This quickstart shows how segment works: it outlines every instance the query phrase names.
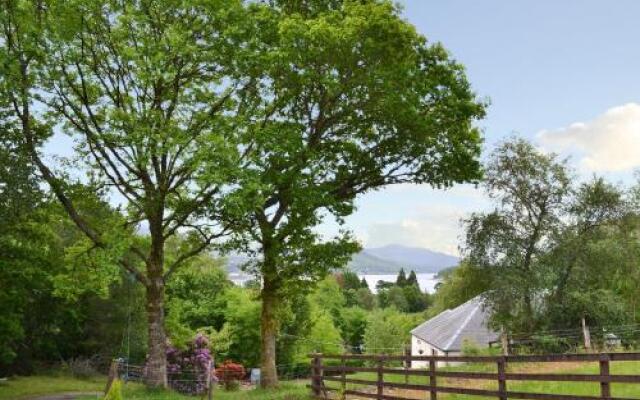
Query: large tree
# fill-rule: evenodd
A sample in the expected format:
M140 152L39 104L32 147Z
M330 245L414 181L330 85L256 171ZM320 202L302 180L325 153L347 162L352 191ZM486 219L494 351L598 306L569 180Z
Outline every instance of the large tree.
M251 202L249 229L242 237L248 250L258 253L257 262L249 268L262 278L261 352L262 360L262 386L269 387L277 385L275 359L279 309L292 293L310 286L330 270L344 265L359 246L347 231L332 238L322 238L315 229L328 215L340 222L354 210L354 201L359 195L393 184L414 183L445 187L479 178L480 133L472 123L484 115L484 106L471 90L462 66L454 61L440 44L431 44L401 17L398 8L388 1L273 1L251 7L257 28L255 45L259 50L255 58L256 96L250 106L256 116L246 130L245 147L251 149L240 194Z
M236 52L244 48L235 41L242 5L240 1L105 1L5 0L0 7L0 97L8 102L3 120L18 130L23 145L37 169L75 224L87 237L86 252L97 262L107 259L118 264L145 287L149 333L148 384L166 387L166 375L164 311L165 282L185 261L201 252L224 231L209 214L217 212L230 171L239 163L231 135L234 130L231 110L241 98L244 86L229 69ZM123 219L116 224L98 220L80 210L69 192L72 176L80 176L86 171L86 182L105 188L107 197L121 205ZM70 136L75 144L78 173L65 174L51 166L41 147L54 134ZM169 260L165 255L165 242L179 233L188 238ZM148 233L140 240L139 231Z
M526 331L532 328L535 320L534 309L535 296L539 296L544 271L539 260L552 246L551 238L561 230L561 218L570 194L570 177L565 163L552 154L542 154L533 145L521 139L515 138L504 142L493 151L487 165L483 185L489 197L495 201L495 209L487 213L474 213L466 222L466 240L463 249L471 263L487 270L492 278L491 289L487 294L489 301L495 312L496 321L518 331Z

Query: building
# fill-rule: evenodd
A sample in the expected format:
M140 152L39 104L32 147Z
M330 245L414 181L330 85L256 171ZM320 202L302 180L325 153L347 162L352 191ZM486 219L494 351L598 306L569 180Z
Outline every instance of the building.
M478 296L453 309L447 310L420 325L411 331L411 352L413 356L426 355L448 356L453 355L461 355L463 344L467 341L479 347L487 347L499 341L499 333L488 327L489 314L483 304L482 298ZM416 368L428 368L428 362L420 361L413 361L412 366ZM446 364L440 361L440 365Z

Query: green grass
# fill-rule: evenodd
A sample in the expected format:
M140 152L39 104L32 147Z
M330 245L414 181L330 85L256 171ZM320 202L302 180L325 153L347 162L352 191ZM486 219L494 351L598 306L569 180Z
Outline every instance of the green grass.
M38 377L16 378L0 385L0 400L19 399L37 395L75 391L101 391L104 387L104 378L87 380L81 380L67 377L37 376ZM306 380L292 382L283 382L278 390L242 390L228 393L219 387L213 395L216 400L306 400L310 398ZM592 396L599 396L599 383L579 382L558 382L508 381L508 390L512 391ZM514 364L508 367L509 372L554 373L598 374L598 363L563 364L561 368L556 364L537 363L532 365ZM148 391L143 385L131 383L126 385L123 394L125 400L193 400L199 398L181 395L171 391ZM454 382L440 377L438 384L442 385L492 390L497 388L496 382L484 380L458 380ZM613 383L612 388L612 395L616 397L640 398L640 384L627 384ZM640 362L612 362L611 366L611 374L640 374ZM495 366L490 364L468 364L460 366L444 368L444 370L486 372L496 372ZM494 399L489 397L465 395L441 394L439 398L450 400L473 400ZM376 381L376 373L358 373L348 377L350 378ZM396 374L385 374L385 381L405 383L405 376ZM429 384L425 370L425 376L409 376L409 383ZM327 386L336 388L340 385L335 382L327 382ZM348 387L362 389L363 385L348 384ZM95 400L97 396L86 396L81 400ZM416 397L414 393L406 397Z
M5 382L0 382L0 400L13 400L26 398L54 393L75 392L91 392L104 390L105 385L105 381L103 377L98 377L86 380L62 376L33 376L29 377L19 377L11 378Z
M11 400L28 399L42 395L70 392L101 392L105 389L106 377L100 377L84 380L63 376L33 376L12 378L8 381L0 383L0 400ZM277 390L240 390L232 392L227 392L218 387L214 392L214 399L220 400L309 400L310 389L306 388L307 381L298 381L296 382L283 382ZM171 391L148 390L142 384L130 383L124 386L123 394L124 400L193 400L200 399L200 397L185 396ZM103 395L80 396L79 400L91 400L102 399Z
M305 386L307 382L300 381L295 383L288 382L282 383L278 389L268 390L257 389L255 390L241 390L229 392L225 391L221 388L217 388L214 392L213 397L216 400L306 400L310 398L309 393L309 389ZM191 400L200 399L201 397L186 396L172 391L154 390L147 389L141 384L130 383L125 386L123 392L123 396L124 400ZM78 400L95 400L96 396L86 396Z

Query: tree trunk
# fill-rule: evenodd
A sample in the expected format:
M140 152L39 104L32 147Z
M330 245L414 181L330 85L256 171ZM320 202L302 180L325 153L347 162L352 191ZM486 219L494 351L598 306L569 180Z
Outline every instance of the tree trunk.
M164 264L164 244L161 225L150 219L151 247L147 263L147 273L149 281L146 287L146 306L148 321L148 353L146 379L147 387L159 387L164 388L168 387L166 355L166 341L164 305L165 285L163 274ZM158 217L158 221L163 220Z
M164 283L161 276L156 278L152 279L146 291L147 301L146 305L148 321L148 358L146 368L146 384L150 387L159 387L166 388L168 385L167 379L166 358L166 336L164 324Z
M582 324L583 335L584 341L584 346L586 350L591 350L591 340L590 331L588 326L586 323L586 318L583 316L581 320Z
M276 317L277 301L277 297L270 285L265 281L262 293L261 330L261 388L273 388L278 386L278 376L276 366L276 336L278 323Z

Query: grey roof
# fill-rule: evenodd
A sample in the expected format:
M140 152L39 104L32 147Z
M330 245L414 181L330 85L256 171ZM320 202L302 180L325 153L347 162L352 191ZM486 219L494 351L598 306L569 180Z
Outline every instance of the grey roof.
M485 345L497 341L499 334L486 326L489 319L488 310L484 307L482 298L478 296L453 309L447 310L420 325L411 331L411 334L419 338L444 351L460 351L464 340L468 340L478 345Z

